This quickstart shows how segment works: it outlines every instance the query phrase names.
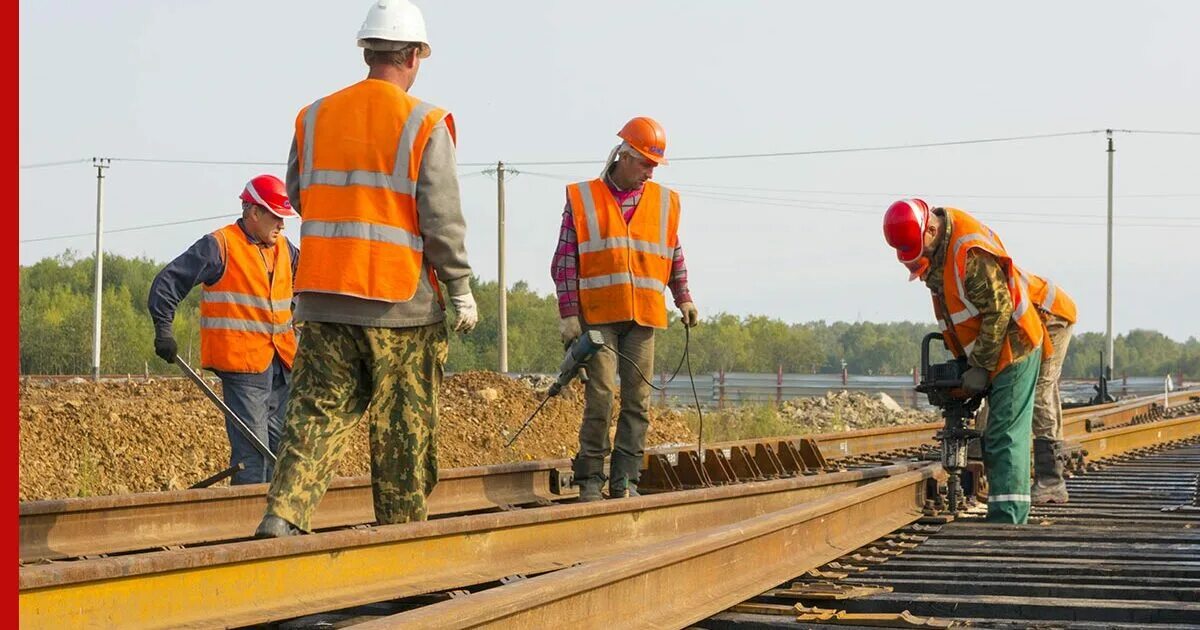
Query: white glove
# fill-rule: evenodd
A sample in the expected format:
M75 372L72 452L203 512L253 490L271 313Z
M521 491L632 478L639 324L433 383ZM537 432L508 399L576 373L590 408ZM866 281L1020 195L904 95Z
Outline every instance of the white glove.
M578 316L569 316L560 319L559 327L563 345L567 346L582 334L581 322Z
M476 303L472 293L469 292L464 294L456 296L451 296L450 300L454 308L456 314L456 318L453 327L454 330L461 333L469 333L477 325L479 317Z
M679 307L681 314L681 319L684 325L689 328L696 326L699 322L699 315L696 306L691 302L686 302L679 305Z

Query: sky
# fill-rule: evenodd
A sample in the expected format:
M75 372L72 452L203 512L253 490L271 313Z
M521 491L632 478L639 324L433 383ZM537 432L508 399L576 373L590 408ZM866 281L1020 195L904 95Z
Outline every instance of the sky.
M554 289L548 273L568 182L594 178L626 119L640 115L655 117L667 131L669 159L887 146L1111 129L1194 132L1190 134L1115 133L1114 329L1153 328L1179 340L1200 334L1200 76L1200 3L1099 1L979 3L948 2L622 1L591 2L418 0L425 15L433 54L425 60L411 94L454 112L471 266L482 279L497 278L496 181L482 171L499 159L514 165L507 183L507 278L546 294ZM96 208L95 156L118 158L105 173L105 229L118 229L238 213L244 182L262 171L282 175L298 109L366 76L355 36L369 5L364 0L20 2L20 164L28 166L74 159L71 164L20 169L20 240L93 232ZM1056 281L1079 302L1079 332L1105 330L1107 148L1103 132L1052 138L897 150L726 159L680 160L656 170L655 179L681 192L683 242L693 296L701 313L765 314L788 321L933 321L926 288L912 282L882 239L881 216L890 201L909 195L969 211L998 231L1018 265ZM104 235L105 251L166 261L229 219L218 219ZM94 236L20 243L22 265L66 251L92 255ZM268 164L200 165L138 162L129 159L263 162ZM559 165L530 163L578 160L596 163ZM298 241L299 223L288 222L287 233Z

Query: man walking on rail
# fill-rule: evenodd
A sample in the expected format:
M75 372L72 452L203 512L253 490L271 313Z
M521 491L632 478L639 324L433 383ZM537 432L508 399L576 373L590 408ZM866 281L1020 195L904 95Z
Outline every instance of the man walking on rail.
M946 345L957 357L966 357L971 367L963 376L963 389L969 394L987 393L991 419L983 436L983 456L989 479L988 522L1027 523L1030 506L1030 473L1031 429L1036 383L1047 333L1032 301L1027 278L1012 261L998 235L971 215L955 208L931 208L921 199L906 199L893 203L884 214L884 238L911 273L910 280L922 278L932 294L934 312L942 329Z
M293 279L299 252L282 234L285 218L296 217L282 181L271 175L259 175L248 182L241 193L243 218L200 239L158 273L150 288L148 307L155 326L154 352L166 362L174 363L179 350L172 330L176 308L196 285L203 284L200 308L201 367L214 371L221 380L224 401L271 451L277 454L296 346L292 322ZM232 477L231 484L265 483L271 480L272 465L235 426L233 417L225 418L231 449L230 465L244 464Z
M454 150L454 126L451 114L407 94L430 50L421 10L406 0L378 0L372 4L357 39L370 70L366 79L314 102L298 114L286 181L293 204L302 215L301 246L305 254L296 276L297 317L301 330L294 385L277 468L267 499L267 510L255 536L278 537L311 530L312 514L326 490L357 422L368 421L374 510L378 523L387 524L426 519L426 497L437 483L436 432L439 393L448 346L441 282L445 283L456 313L455 330L468 333L479 318L471 290Z
M607 346L589 361L579 452L572 463L581 501L598 501L607 478L610 498L636 496L647 428L651 387L647 379L653 372L655 330L666 328L668 321L663 292L669 285L685 326L694 327L700 319L688 289L684 254L677 235L680 211L678 193L649 180L656 166L665 164L665 132L655 120L640 116L629 121L617 135L623 141L612 150L599 178L566 186L567 200L551 270L558 296L562 342L568 345L586 330L600 330ZM614 444L610 447L609 426L618 373L621 403ZM610 475L604 475L604 460L611 453Z
M1065 448L1060 388L1060 382L1063 365L1072 336L1073 326L1077 319L1076 305L1066 292L1049 279L1025 272L1032 301L1045 326L1053 352L1043 354L1036 386L1032 423L1033 445L1033 483L1031 489L1031 504L1036 505L1068 503L1069 498L1063 474L1061 455ZM987 426L988 406L982 405L977 415L976 426L982 432Z

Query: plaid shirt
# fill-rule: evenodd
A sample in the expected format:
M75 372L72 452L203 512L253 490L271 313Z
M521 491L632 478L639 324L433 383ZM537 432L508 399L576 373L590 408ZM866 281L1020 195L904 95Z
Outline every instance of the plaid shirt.
M551 272L556 288L560 317L579 316L578 265L578 241L569 201L564 210L557 248L552 261ZM673 255L672 269L668 285L672 293L676 306L692 301L688 287L686 265L681 244L677 242ZM643 193L641 188L630 191L620 191L606 175L605 181L610 191L620 205L626 223L630 222Z

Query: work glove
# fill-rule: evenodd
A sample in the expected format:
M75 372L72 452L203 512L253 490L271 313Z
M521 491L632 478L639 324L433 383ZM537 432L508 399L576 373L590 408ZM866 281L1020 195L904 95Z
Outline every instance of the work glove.
M472 293L468 292L457 296L451 296L450 300L455 310L456 316L453 328L456 332L465 333L469 333L477 324L479 319L477 306Z
M178 353L178 346L176 341L173 337L168 336L164 337L155 337L154 344L155 354L167 362L172 364L175 363L176 357Z
M974 395L984 392L988 387L990 375L988 370L981 367L973 366L964 373L962 379L962 388L967 394Z
M696 326L699 322L699 315L696 306L691 302L683 302L679 307L681 314L681 320L686 327L690 328Z
M559 326L562 341L564 346L568 346L577 338L582 335L581 323L578 316L568 316L560 319Z

